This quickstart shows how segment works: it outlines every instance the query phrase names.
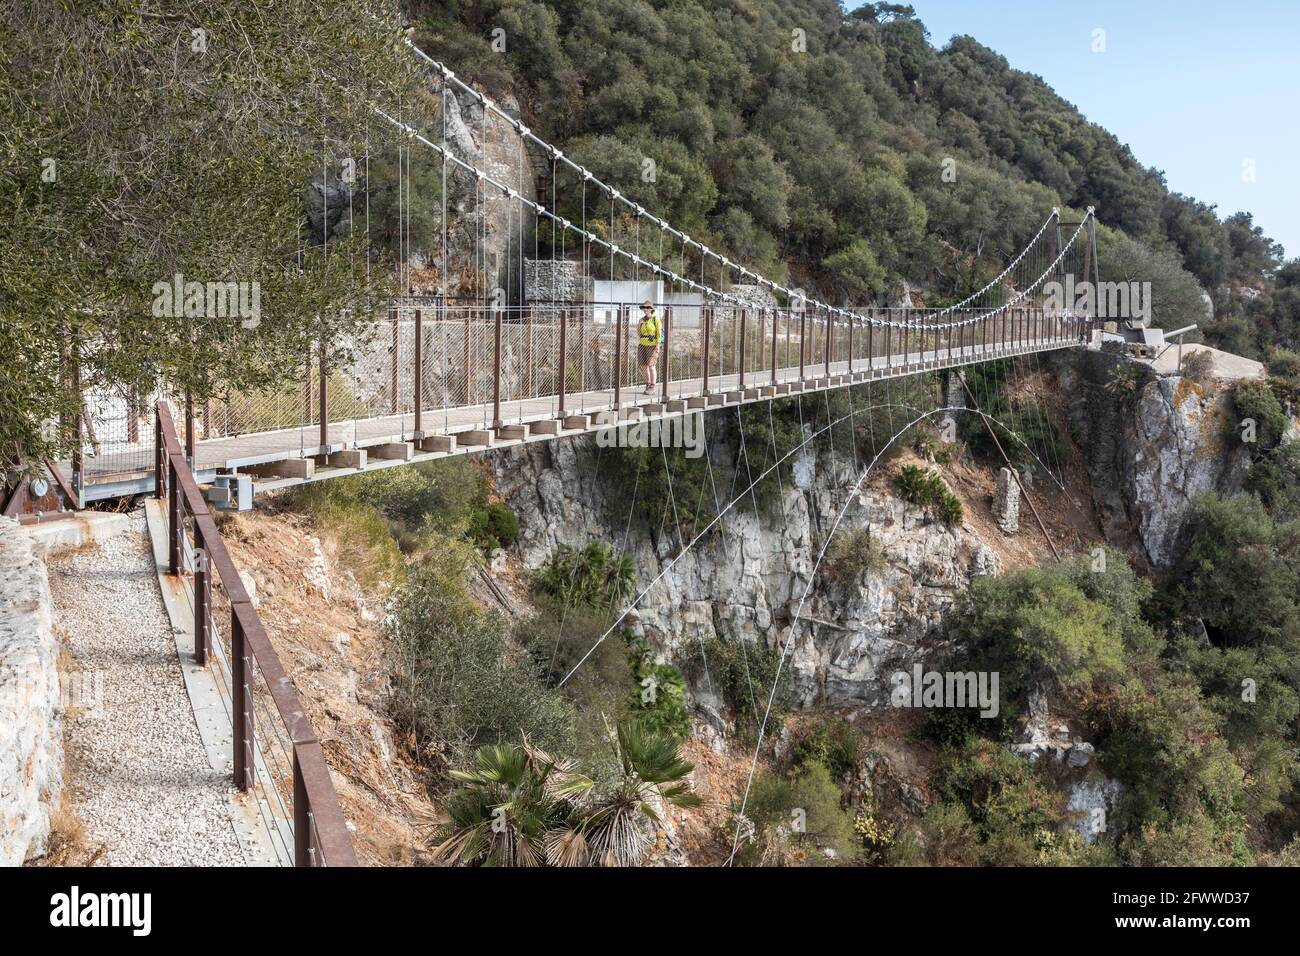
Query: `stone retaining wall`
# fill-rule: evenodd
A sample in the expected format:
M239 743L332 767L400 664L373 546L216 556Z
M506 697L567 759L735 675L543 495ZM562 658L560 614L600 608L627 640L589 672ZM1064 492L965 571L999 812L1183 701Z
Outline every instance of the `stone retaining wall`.
M29 534L13 519L0 518L0 865L16 866L45 850L50 831L50 810L58 804L63 776L62 713L57 669L58 645L53 628L53 611L46 566L37 554Z

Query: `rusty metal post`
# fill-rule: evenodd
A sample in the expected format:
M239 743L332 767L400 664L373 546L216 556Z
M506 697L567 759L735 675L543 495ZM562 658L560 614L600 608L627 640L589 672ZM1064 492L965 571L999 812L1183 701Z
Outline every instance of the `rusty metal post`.
M463 356L465 375L465 404L473 404L472 388L473 382L471 358L471 315L470 306L465 306Z
M851 377L854 371L854 320L857 316L851 313L848 322L848 372Z
M79 498L70 505L79 509L84 486L83 423L85 416L85 407L81 377L81 368L78 349L79 340L77 328L74 324L70 336L70 346L68 351L70 367L70 385L75 397L72 433L73 446L72 463L74 490Z
M614 324L614 403L615 410L621 408L621 401L623 337L624 316L627 306L620 304L615 311Z
M493 429L500 429L503 424L501 417L501 371L503 324L503 311L499 306L495 308L494 333L493 364Z
M400 312L394 308L391 312L392 334L392 371L391 394L391 411L395 416L399 411L399 398L400 380L399 376L400 346Z
M867 366L868 378L870 379L874 371L874 323L868 315L867 317L867 334L868 338L867 349Z
M562 417L566 412L567 376L567 310L561 309L559 313L560 328L559 339L558 378L558 412Z
M194 661L201 666L206 664L210 638L208 615L211 605L210 567L207 552L203 545L202 532L196 527L196 539L194 589Z
M666 306L663 327L664 345L663 343L664 363L662 386L662 396L665 403L669 400L669 379L671 370L670 347L670 337L672 314L672 306Z
M328 388L327 344L323 333L318 343L318 375L319 379L318 388L319 407L318 411L319 423L319 445L323 448L329 444L328 432L329 424L328 401L329 397Z
M703 354L702 394L706 395L710 394L710 354L712 323L712 309L708 306L702 306L703 340L702 344Z
M828 308L827 310L826 333L826 339L824 345L826 376L829 380L832 372L834 326L834 311Z
M294 867L310 867L315 865L315 855L311 809L303 776L297 747L295 745L293 753L292 781L293 785L292 805L293 809L294 859Z
M799 362L799 379L802 383L805 378L806 327L807 329L806 314L806 304L800 311L800 339Z
M166 491L166 471L165 464L166 460L161 419L155 410L154 447L154 495L155 499L162 499Z
M586 363L587 341L587 323L593 312L587 308L583 308L579 316L579 372L578 387L580 392L586 392Z
M771 365L772 385L778 384L778 338L779 312L775 308L771 310L772 314L771 355Z
M187 388L185 392L185 456L193 470L194 464L195 440L193 396L191 390Z
M251 788L254 768L253 755L253 740L254 730L251 693L249 685L247 644L242 625L233 606L231 612L231 671L233 763L235 785L243 793Z
M525 397L533 398L533 358L534 336L534 323L533 306L529 305L526 310L525 317L526 328L525 345Z
M423 437L423 418L422 414L423 396L422 392L423 378L423 326L422 309L416 307L414 317L413 393L414 409L413 430L417 437Z
M740 312L739 335L739 352L738 357L739 371L738 388L743 391L745 384L746 333L747 331L747 310L742 308Z
M172 576L179 575L182 565L182 550L183 524L181 514L180 489L175 470L175 464L168 455L168 526L169 572Z

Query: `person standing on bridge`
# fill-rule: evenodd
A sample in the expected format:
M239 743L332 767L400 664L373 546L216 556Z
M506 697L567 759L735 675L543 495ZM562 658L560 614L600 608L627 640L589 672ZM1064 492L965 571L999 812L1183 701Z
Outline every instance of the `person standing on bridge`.
M638 363L646 383L645 394L653 394L655 390L658 360L664 339L663 321L655 314L653 303L647 299L641 306L641 319L638 325L639 344L638 349Z

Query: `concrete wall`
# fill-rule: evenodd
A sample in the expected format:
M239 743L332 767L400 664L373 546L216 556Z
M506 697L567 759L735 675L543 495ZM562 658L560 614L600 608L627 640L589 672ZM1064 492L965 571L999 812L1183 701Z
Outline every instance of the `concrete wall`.
M59 803L63 774L62 715L57 668L58 646L53 627L53 611L46 567L27 532L14 520L0 518L0 865L15 866L44 851L50 830L50 810Z

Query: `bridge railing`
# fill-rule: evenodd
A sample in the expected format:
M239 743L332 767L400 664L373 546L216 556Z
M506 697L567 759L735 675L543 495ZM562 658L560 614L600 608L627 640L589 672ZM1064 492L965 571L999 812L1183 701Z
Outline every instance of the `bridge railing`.
M162 400L156 405L154 470L157 497L166 499L169 574L185 579L193 613L195 662L211 670L232 728L234 785L253 800L275 855L298 866L356 866L358 862L321 747L307 713L266 632L186 459L168 403ZM225 614L217 614L218 602Z
M199 472L233 457L252 462L280 455L306 457L350 445L410 441L428 434L480 429L607 410L647 400L638 344L639 302L556 301L501 308L481 300L404 299L345 343L331 343L323 362L318 345L305 357L299 374L276 387L257 392L222 390L186 409L187 445L237 438L240 456L199 448L194 465ZM1090 330L1087 317L1051 313L1030 301L1000 310L860 310L851 318L811 309L658 303L656 310L666 324L666 345L658 358L656 398L680 399L708 393L811 380L845 372L887 374L980 360L1081 341ZM140 484L148 477L150 431L136 406L121 398L99 404L114 424L83 457L91 483L130 477Z

